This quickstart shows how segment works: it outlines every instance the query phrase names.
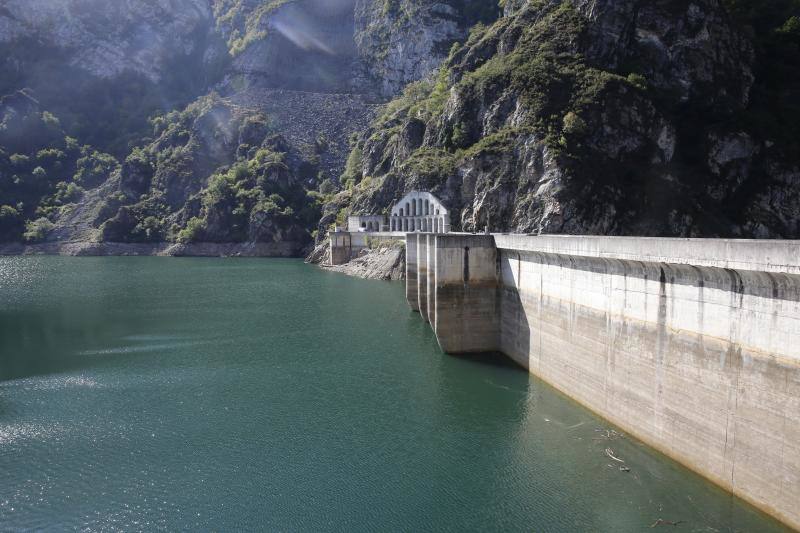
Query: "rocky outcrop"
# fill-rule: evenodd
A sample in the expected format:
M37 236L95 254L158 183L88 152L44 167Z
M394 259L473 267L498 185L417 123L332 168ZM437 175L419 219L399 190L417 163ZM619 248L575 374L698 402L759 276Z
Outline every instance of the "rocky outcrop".
M248 13L233 31L232 52L233 60L228 73L229 79L259 87L326 93L362 93L370 90L357 78L358 69L354 39L354 0L294 0L251 3Z
M453 44L464 39L472 25L480 21L495 20L498 9L490 2L483 0L389 0L384 1L366 0L355 0L355 40L358 53L370 78L377 84L379 93L385 97L391 97L400 92L408 83L425 78L437 68L446 57Z
M233 107L261 113L269 119L271 127L280 132L289 142L308 159L318 161L318 171L322 172L322 178L338 179L342 172L350 149L350 138L353 134L364 131L374 117L376 106L361 94L343 94L297 91L278 89L251 88L234 93L226 99Z
M70 134L87 143L120 156L147 131L147 118L156 111L181 106L207 91L208 87L219 79L229 59L224 42L215 30L214 18L208 0L134 0L115 2L92 0L6 0L0 8L0 95L22 88L29 88L46 109L60 117Z
M403 243L384 243L373 249L366 249L357 257L344 265L330 266L322 262L321 266L327 270L365 279L381 280L388 281L405 280L405 247Z
M565 2L515 2L506 6L508 15L487 29L474 32L465 45L454 49L436 80L403 95L366 131L356 149L361 156L362 184L335 201L354 213L381 212L411 189L432 190L456 212L453 228L469 231L485 228L524 232L763 237L799 237L800 209L797 202L798 164L786 145L753 133L740 118L749 106L754 57L752 45L715 0L637 2L633 1L573 0Z
M0 10L0 44L7 49L32 43L50 50L59 55L64 63L86 74L102 78L115 78L126 72L135 72L156 83L170 75L171 61L177 58L197 57L200 66L213 62L219 49L207 48L213 26L212 12L207 0L172 0L115 2L74 0L6 0ZM18 62L18 71L35 66ZM14 63L24 58L24 54L17 54Z
M754 81L753 70L754 53L751 44L731 23L730 18L717 1L675 2L638 2L634 0L575 0L575 8L587 21L585 37L587 43L580 47L591 65L614 72L633 71L647 80L648 87L670 95L674 103L691 105L698 108L709 108L725 113L743 109L748 102L750 89Z

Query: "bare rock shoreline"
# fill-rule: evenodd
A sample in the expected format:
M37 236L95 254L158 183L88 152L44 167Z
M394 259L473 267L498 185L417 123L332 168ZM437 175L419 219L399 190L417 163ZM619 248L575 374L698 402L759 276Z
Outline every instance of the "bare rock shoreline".
M374 249L364 250L360 255L346 264L333 266L319 260L323 257L327 258L327 254L321 255L318 251L309 258L309 262L315 262L323 269L365 279L392 281L405 280L405 245L388 244ZM311 259L316 255L317 262Z
M303 246L293 242L269 243L200 243L182 244L165 242L161 243L126 243L104 242L51 242L47 243L31 244L14 243L0 244L0 256L19 255L103 256L142 256L207 257L303 257Z

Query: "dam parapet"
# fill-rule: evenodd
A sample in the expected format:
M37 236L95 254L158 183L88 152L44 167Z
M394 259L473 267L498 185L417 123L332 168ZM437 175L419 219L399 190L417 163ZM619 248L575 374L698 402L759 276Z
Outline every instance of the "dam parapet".
M775 241L604 237L442 234L415 233L407 236L407 299L430 322L443 351L450 353L500 351L522 366L633 435L795 528L800 528L800 362L800 241Z

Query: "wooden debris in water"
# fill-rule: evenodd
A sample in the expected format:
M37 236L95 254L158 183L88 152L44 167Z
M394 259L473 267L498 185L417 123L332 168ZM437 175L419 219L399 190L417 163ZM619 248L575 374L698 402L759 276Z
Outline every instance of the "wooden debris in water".
M676 526L682 523L684 523L684 521L676 521L676 522L665 520L659 518L649 527L652 528L656 528L654 527L665 525Z
M625 463L625 461L615 456L613 450L610 448L606 448L605 451L606 455L613 460L616 461L620 463Z
M601 429L599 428L594 430L601 435L592 439L595 440L613 440L624 437L623 435L616 431L612 429Z

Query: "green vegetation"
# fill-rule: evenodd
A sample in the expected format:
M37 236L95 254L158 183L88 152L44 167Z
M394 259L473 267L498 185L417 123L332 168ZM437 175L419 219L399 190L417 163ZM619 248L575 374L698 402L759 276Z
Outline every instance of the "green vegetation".
M33 242L44 240L52 227L52 223L62 208L80 200L84 189L101 183L119 169L116 159L89 146L80 146L75 139L65 135L58 117L46 111L40 112L37 102L22 92L10 97L5 98L0 105L13 110L0 125L0 225L0 242L27 240Z
M459 150L456 154L459 159L466 159L480 155L501 155L509 153L514 147L517 141L521 136L533 133L533 128L504 128L494 133L483 137L479 141L464 150Z
M290 166L288 155L289 147L282 137L274 135L268 117L251 113L243 115L235 112L214 93L196 101L182 111L154 117L151 122L156 141L132 151L121 168L122 198L111 199L104 210L101 232L103 240L135 242L176 241L184 243L197 242L258 242L274 239L278 233L291 235L298 240L310 239L307 229L315 225L321 215L321 206L328 194L306 188L298 170ZM323 189L328 190L334 185L328 180ZM231 141L223 140L233 134Z
M95 150L89 151L88 149L84 151L85 155L76 161L77 171L73 178L74 182L84 187L93 187L101 183L110 175L119 168L119 163L113 156L101 153Z
M188 243L201 240L201 238L206 227L204 219L197 217L193 217L187 222L186 227L179 231L176 238L177 242L184 243Z
M409 118L416 118L427 121L441 114L448 97L450 88L450 71L445 67L441 67L434 82L423 80L408 84L404 89L402 94L385 105L382 112L375 122L376 128L397 130L400 123Z
M25 232L23 236L25 241L33 243L43 241L54 226L52 222L46 218L42 217L32 221L27 222L25 226Z
M424 147L415 151L404 163L401 170L404 173L418 177L425 184L429 184L430 188L444 179L453 174L455 170L456 158L452 153L441 149L429 148Z
M352 189L354 185L358 184L361 180L362 176L362 169L363 155L361 147L359 145L355 145L351 151L346 162L345 169L340 181L348 189Z
M647 90L648 84L646 77L640 74L634 73L630 73L626 79L630 84L642 90Z

